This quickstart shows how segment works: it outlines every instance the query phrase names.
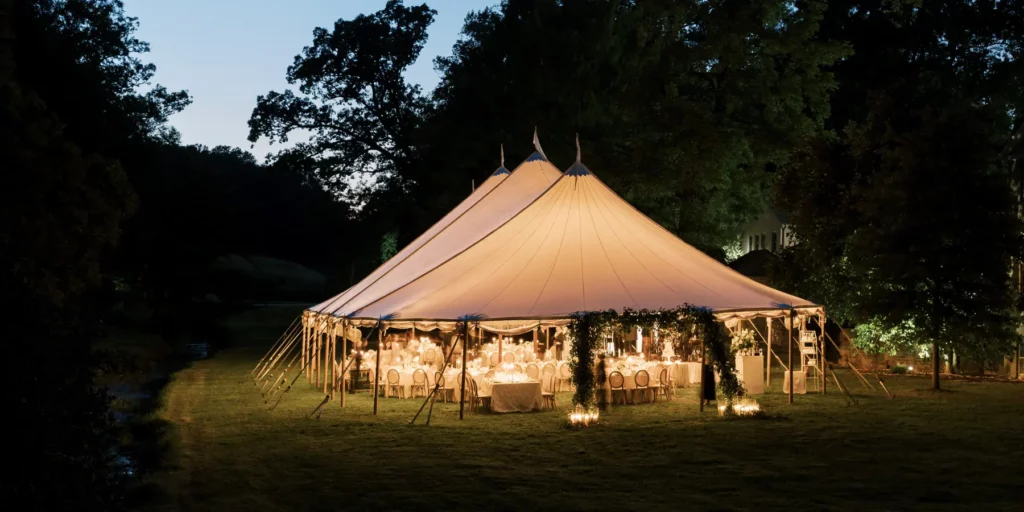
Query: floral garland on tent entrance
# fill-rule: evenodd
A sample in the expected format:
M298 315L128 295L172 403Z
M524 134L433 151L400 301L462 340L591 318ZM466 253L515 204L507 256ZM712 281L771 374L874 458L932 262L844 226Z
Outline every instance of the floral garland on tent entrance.
M587 418L596 418L595 403L596 382L594 367L597 348L593 342L601 339L609 329L636 328L653 329L656 325L661 332L668 330L677 332L674 342L681 345L687 332L700 341L708 361L719 375L718 389L728 405L744 392L736 373L735 357L731 337L726 334L710 309L685 304L676 308L653 310L624 308L621 315L613 310L593 312L579 312L572 315L569 324L569 334L572 338L569 363L575 388L572 402L576 409L569 418L582 414Z

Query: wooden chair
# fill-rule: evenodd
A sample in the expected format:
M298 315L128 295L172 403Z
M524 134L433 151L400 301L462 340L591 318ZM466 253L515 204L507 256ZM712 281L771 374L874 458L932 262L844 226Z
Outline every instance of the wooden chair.
M423 363L429 365L434 363L436 359L436 351L433 349L429 349L424 352L423 359Z
M400 375L398 371L394 369L390 369L387 374L388 391L386 396L399 396L404 398L405 394L404 387L400 383Z
M488 410L490 409L490 396L481 395L480 391L474 379L468 377L467 381L468 395L467 400L469 401L471 409Z
M558 378L557 387L559 391L562 390L562 386L563 382L570 390L572 385L572 377L570 369L568 364L561 364L558 369Z
M643 397L643 401L647 403L647 394L649 390L650 378L649 373L645 370L639 370L634 375L635 387L634 392L634 396L639 393ZM633 402L636 402L635 397Z
M489 366L494 367L498 366L500 364L500 360L498 355L497 352L494 352L490 355L489 360Z
M411 397L415 398L417 395L417 391L422 391L422 396L426 397L427 393L427 375L425 371L421 369L417 369L412 373L413 382L410 391Z
M530 379L535 380L539 380L540 373L540 369L536 364L530 363L525 367L525 372Z
M516 373L523 373L523 367L519 364L515 364L513 368L513 371Z
M628 402L628 393L624 386L625 382L625 379L622 373L618 371L612 371L608 377L608 382L611 392L612 403L615 403L616 394L622 396L622 402L625 406Z
M660 372L659 377L658 387L655 391L654 397L654 401L656 401L659 394L664 396L666 400L671 400L670 393L672 389L672 386L669 369L663 367Z
M556 366L552 363L546 363L542 368L541 374L545 376L549 375L554 378L557 372Z
M454 388L447 385L447 381L444 375L440 372L435 372L435 385L444 402L447 403L449 395L454 392Z
M508 363L514 363L515 361L515 355L512 353L506 352L502 357L502 361Z
M554 378L552 375L545 375L542 385L542 395L545 407L552 409L552 410L556 408L556 404Z

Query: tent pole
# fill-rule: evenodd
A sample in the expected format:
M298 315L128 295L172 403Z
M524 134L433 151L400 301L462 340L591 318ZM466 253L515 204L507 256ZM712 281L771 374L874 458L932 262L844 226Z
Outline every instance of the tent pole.
M533 333L533 347L534 357L536 357L537 349L538 349L539 331L540 327L538 322L538 326L534 328Z
M379 395L378 388L378 384L380 380L380 363L383 346L383 329L381 329L381 321L379 320L377 325L378 333L378 346L375 359L374 385L373 388L374 395L373 402L373 415L377 415Z
M699 412L704 412L704 398L705 394L704 387L704 376L705 352L703 340L699 340L701 356L701 365L699 375L699 384L698 388L699 398Z
M827 377L826 373L827 369L826 365L826 356L825 333L827 322L824 312L819 314L819 322L821 330L820 349L820 356L821 360L818 364L821 366L822 378L821 394L827 394Z
M461 374L460 399L459 418L462 421L464 417L464 403L466 384L467 348L465 341L468 337L468 320L464 322L463 331L462 363ZM499 361L501 359L499 355Z
M323 356L324 367L322 373L323 381L322 385L324 394L328 395L328 384L334 373L334 370L331 357L331 347L333 344L334 339L333 326L333 319L327 319L327 334L324 345Z
M310 384L315 385L316 381L316 366L317 354L320 336L320 320L319 315L314 317L314 322L311 343L307 361L308 371L308 379Z
M309 317L308 312L304 312L303 319L302 341L301 350L301 364L304 365L307 352L307 348L309 340L309 331L310 327L309 322Z
M345 378L347 370L345 364L348 360L347 356L348 352L348 340L346 328L347 326L347 319L342 319L342 349L341 358L343 369L340 378L340 405L342 408L346 407L347 395L345 388ZM357 369L357 374L350 382L350 387L354 392L356 383L354 379L359 377L358 368Z
M498 339L498 351L499 359L498 363L500 366L503 362L503 336L499 334ZM460 414L460 418L461 420L461 416Z
M788 356L788 372L789 376L788 395L788 403L793 404L794 387L793 356L792 333L793 327L793 322L795 315L795 311L791 310L788 315L787 334Z
M771 382L771 366L772 348L773 332L772 330L773 318L767 316L766 320L767 328L767 338L766 342L767 346L766 357L766 390L770 390Z

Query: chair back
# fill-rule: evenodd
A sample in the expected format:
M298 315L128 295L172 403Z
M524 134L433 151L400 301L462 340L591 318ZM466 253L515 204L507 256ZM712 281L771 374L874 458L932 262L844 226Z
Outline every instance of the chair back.
M500 362L499 356L498 356L497 352L493 352L490 356L489 358L489 362L491 367L497 366Z
M413 383L417 385L426 384L427 378L425 371L421 369L417 369L412 373Z
M393 385L398 385L400 381L400 375L398 371L394 369L390 369L387 374L387 378L388 384Z
M556 373L556 369L555 365L551 363L548 363L543 366L542 371L543 375L549 375L554 376Z
M515 355L512 353L505 352L502 358L502 361L505 362L511 363L515 362Z
M445 389L446 387L445 385L446 383L444 375L440 372L435 372L435 386L440 389Z
M666 368L662 368L659 375L659 383L663 386L668 384L669 380L668 374L669 376L668 369Z
M433 363L436 358L436 351L433 349L429 349L424 352L423 361L428 364Z
M637 387L647 387L650 381L650 376L646 370L640 370L634 375L634 379Z
M559 367L559 374L560 378L565 379L569 379L571 376L571 372L568 364L564 364Z
M522 373L523 371L523 369L521 365L519 364L515 364L513 369L515 373Z
M525 372L530 379L537 380L539 376L540 372L539 367L535 364L531 363L526 366Z
M608 378L608 382L611 389L623 389L625 380L623 374L618 371L614 371L609 374Z
M545 374L542 383L542 392L547 393L554 393L554 379L553 375Z

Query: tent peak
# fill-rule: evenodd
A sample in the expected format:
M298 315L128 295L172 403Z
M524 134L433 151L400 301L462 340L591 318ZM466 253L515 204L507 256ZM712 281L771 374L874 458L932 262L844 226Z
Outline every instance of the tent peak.
M586 176L592 174L590 170L581 162L578 159L570 168L566 170L564 174L568 176Z
M526 162L541 161L548 161L545 156L541 153L535 151L524 161Z
M494 171L490 176L510 175L511 173L509 170L502 165Z

